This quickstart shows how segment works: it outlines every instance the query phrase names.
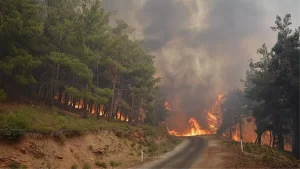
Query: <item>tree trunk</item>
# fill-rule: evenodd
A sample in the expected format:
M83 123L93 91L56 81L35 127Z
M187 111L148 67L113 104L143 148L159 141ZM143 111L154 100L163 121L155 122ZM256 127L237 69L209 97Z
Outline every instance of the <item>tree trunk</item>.
M284 138L282 134L280 133L278 133L277 137L278 135L278 150L283 152L284 150Z
M263 133L259 132L257 134L257 143L260 147L261 143L261 138L262 134Z
M276 138L276 134L273 130L272 134L273 133L272 145L273 149L275 146Z
M108 121L110 121L112 117L114 109L115 105L114 107L114 102L115 88L116 82L114 81L116 81L114 78L113 85L113 89L112 87L113 91L112 99L111 108L111 109L108 116Z
M138 123L139 119L139 115L140 109L141 99L139 99L138 102L138 108L136 116L136 120Z
M133 96L132 99L131 110L129 116L129 122L132 122L132 119L133 109L135 96Z
M232 138L232 125L230 125L230 129L228 130L230 130L229 132L230 136L229 134L230 141Z
M90 104L89 108L90 108L89 112L92 113L94 112L92 112L93 110L94 103L92 102L90 102L89 106Z
M128 118L128 110L126 110L125 113L124 118L125 116L124 122L126 122Z
M294 130L293 135L293 139L292 152L293 156L297 159L299 159L300 155L300 151L299 148L300 150L299 143L300 145L299 132L300 132L299 129L299 110L294 112L293 126Z
M72 98L72 106L75 110L76 106L76 100L73 96Z
M240 138L241 148L242 153L243 151L243 141L242 128L242 117L240 116L239 124L240 132Z
M57 64L56 73L56 78L54 86L54 92L53 90L54 95L52 99L54 100L55 98L57 86L57 84L59 77L59 72L60 66L61 65ZM52 104L53 104L53 103L52 102Z
M95 110L96 108L95 113L97 113L97 120L101 119L100 118L100 113L99 109L100 105L99 107L97 103L95 106L96 106Z
M63 92L63 88L61 88L59 89L58 100L57 99L58 103L62 103L62 98Z
M87 111L87 103L85 99L83 99L83 110L86 111Z
M242 120L241 116L239 122L240 136L241 141L243 139L242 130Z
M67 110L68 104L68 99L69 101L68 94L65 94L64 103L65 110Z
M272 137L273 139L272 135L272 131L270 129L269 133L270 131L270 135L269 140L270 138L269 142L269 146L272 147Z

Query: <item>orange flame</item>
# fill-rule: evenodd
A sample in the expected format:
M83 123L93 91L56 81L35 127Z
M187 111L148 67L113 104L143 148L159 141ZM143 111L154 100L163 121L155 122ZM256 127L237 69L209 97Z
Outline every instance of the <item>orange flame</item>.
M165 109L169 111L172 111L171 106L169 103L169 102L166 101L164 105L165 105Z
M121 121L125 121L125 117L123 115L122 116L120 112L117 112L117 118L121 120ZM130 121L128 120L130 119L126 118L126 122Z
M236 131L232 136L232 139L236 141L240 141L240 137Z
M207 117L209 128L210 129L202 129L195 118L191 118L189 121L190 126L189 124L187 131L183 133L180 133L173 130L169 130L168 128L168 131L170 135L179 136L192 136L210 134L215 134L217 130L221 123L221 104L223 103L224 99L223 100L223 95L219 94L218 93L217 100L216 102L215 102L210 110L211 111L204 111L207 113ZM167 108L169 104L167 101L165 104L166 109Z
M186 132L182 133L177 132L174 130L169 130L168 128L168 131L170 135L179 136L195 136L199 135L212 134L209 130L201 129L201 128L196 119L195 118L191 118L189 121L189 128Z

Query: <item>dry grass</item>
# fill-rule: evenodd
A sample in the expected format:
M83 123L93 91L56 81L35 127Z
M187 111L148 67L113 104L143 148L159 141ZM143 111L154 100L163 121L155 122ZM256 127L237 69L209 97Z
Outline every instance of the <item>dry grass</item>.
M223 141L222 146L224 152L228 152L226 156L224 156L225 163L225 168L299 168L299 161L298 161L286 152L279 152L276 150L270 147L266 146L259 146L255 144L249 143L244 144L244 153L242 153L240 148L240 144L239 142L231 141Z

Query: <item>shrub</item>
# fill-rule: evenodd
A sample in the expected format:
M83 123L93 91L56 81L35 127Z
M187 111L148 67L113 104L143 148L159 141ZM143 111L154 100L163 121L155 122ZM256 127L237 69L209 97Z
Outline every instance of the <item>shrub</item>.
M149 145L148 152L151 153L155 153L153 152L157 151L158 147L156 143L155 142L151 142Z
M90 169L91 168L89 164L88 163L84 163L83 169Z
M125 133L120 130L118 130L114 132L116 136L120 138L124 137L125 134L123 134Z
M22 136L23 136L26 130L30 129L31 122L29 118L28 117L27 113L23 111L24 112L20 111L22 112L9 113L6 118L2 118L4 119L0 122L0 130L1 128L0 134L5 138L13 140L13 139L17 139Z
M106 163L104 162L102 162L96 161L95 164L96 165L98 166L106 169L107 167Z
M92 151L93 150L93 146L91 145L89 145L88 148L89 151Z
M11 165L10 163L8 167L11 169L27 169L27 166L23 165L19 164L21 163L16 162L12 162Z
M77 169L79 167L75 164L74 163L71 167L71 169Z
M114 161L110 161L110 166L112 167L116 167L121 165L121 163L119 162Z
M144 128L145 135L148 136L156 136L157 132L156 134L156 130L155 127L148 125Z
M66 144L64 143L68 140L67 139L65 135L62 131L58 132L57 131L54 135L62 144Z

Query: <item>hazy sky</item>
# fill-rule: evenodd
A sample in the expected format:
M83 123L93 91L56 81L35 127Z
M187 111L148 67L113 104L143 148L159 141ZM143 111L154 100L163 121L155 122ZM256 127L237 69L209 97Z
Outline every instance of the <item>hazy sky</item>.
M276 15L283 16L289 12L292 16L293 27L300 27L300 0L106 0L105 4L105 8L110 11L117 11L117 14L112 18L126 20L132 26L136 28L135 36L138 38L146 38L145 45L156 57L156 61L157 75L163 78L162 86L166 93L168 99L175 110L170 120L177 119L174 123L169 122L169 125L178 129L185 125L190 117L196 117L200 122L200 126L207 127L206 120L206 116L203 112L204 109L208 109L216 99L218 93L224 93L229 89L235 87L243 87L239 79L244 78L245 72L248 68L248 64L247 60L251 58L255 59L259 57L256 53L257 49L265 42L270 49L276 39L276 33L269 28L274 25Z

